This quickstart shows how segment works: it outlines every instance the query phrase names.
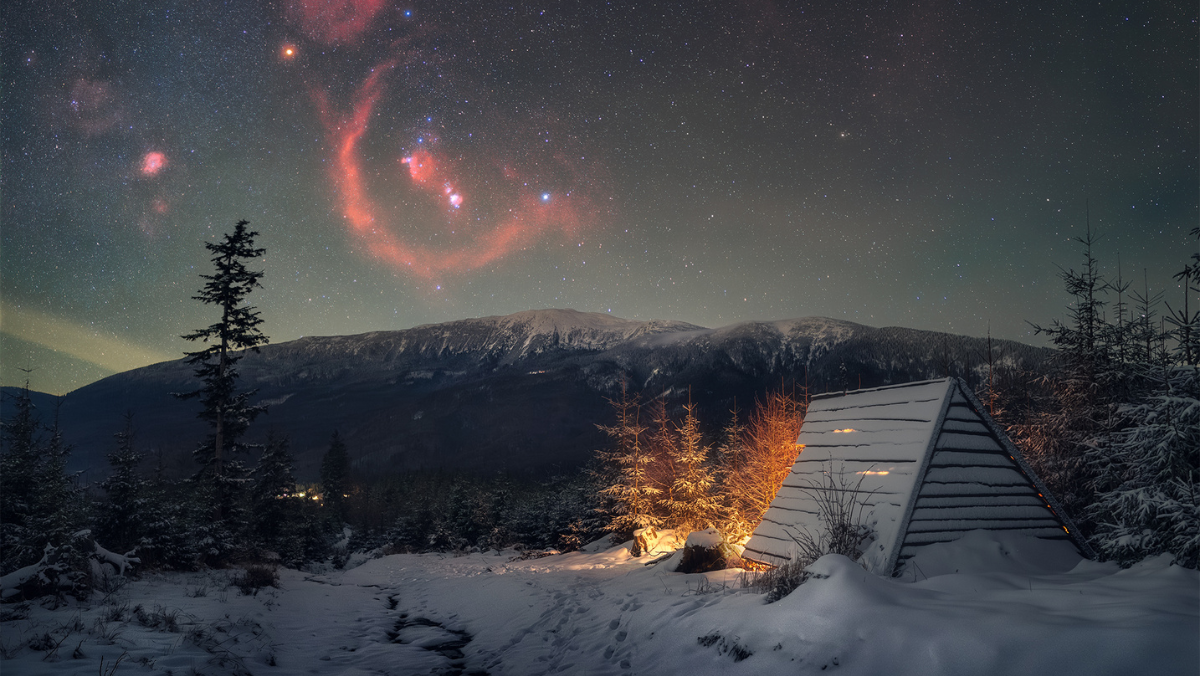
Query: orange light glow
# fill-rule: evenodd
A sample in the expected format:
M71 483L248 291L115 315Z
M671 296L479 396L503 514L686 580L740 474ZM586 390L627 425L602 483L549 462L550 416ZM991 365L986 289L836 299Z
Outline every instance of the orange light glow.
M286 60L290 60L294 58L297 54L297 50L295 46L290 44L285 44L282 48L281 52L281 56Z
M857 432L857 430L850 428L846 428L842 429L837 429L833 430L833 433L848 433Z
M860 475L875 476L882 476L887 475L891 472L888 470L881 470L877 471L873 470L863 470L856 473Z

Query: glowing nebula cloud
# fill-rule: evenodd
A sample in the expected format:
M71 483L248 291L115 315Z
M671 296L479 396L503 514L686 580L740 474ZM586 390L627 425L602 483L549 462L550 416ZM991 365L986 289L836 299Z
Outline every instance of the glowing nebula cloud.
M151 177L160 173L167 165L167 158L164 153L157 151L150 151L143 156L140 171L143 176Z
M338 115L324 90L310 88L334 153L330 176L345 223L371 256L399 270L428 280L469 271L498 261L518 250L527 249L552 232L571 236L598 219L599 213L591 196L589 176L576 158L545 150L536 142L512 149L523 161L509 160L495 148L473 149L471 157L439 150L436 142L422 138L415 150L399 155L397 176L408 179L406 193L413 199L388 202L379 196L387 193L375 185L379 172L364 165L360 147L377 104L384 92L384 77L396 67L396 58L377 66L354 94L350 114ZM504 135L505 143L520 144L512 135Z
M287 4L286 12L288 19L314 40L329 45L348 42L356 38L363 33L386 6L385 0L292 0Z
M105 81L80 78L74 81L65 93L65 103L67 118L71 126L87 136L99 135L115 129L124 116L121 99L111 85Z

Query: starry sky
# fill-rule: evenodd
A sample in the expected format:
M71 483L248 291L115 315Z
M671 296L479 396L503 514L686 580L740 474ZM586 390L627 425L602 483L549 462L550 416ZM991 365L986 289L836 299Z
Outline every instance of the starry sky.
M115 372L179 356L192 347L178 336L216 320L211 310L192 299L210 267L204 246L246 218L265 248L263 288L252 294L272 341L380 330L544 307L567 307L636 319L676 319L714 327L745 320L821 316L1038 342L1026 321L1045 323L1066 313L1059 267L1076 266L1089 214L1104 272L1182 298L1172 276L1197 246L1187 233L1200 220L1198 27L1196 2L775 2L392 2L388 0L86 1L12 0L4 5L0 279L0 380L60 394Z

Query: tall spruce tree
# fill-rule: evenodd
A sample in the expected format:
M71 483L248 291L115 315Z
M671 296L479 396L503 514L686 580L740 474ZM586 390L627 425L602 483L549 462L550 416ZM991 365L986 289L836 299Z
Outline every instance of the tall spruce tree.
M201 276L206 282L195 299L220 310L220 319L207 327L183 336L186 340L207 343L205 349L185 354L201 384L200 389L179 395L184 399L197 398L203 404L198 416L210 425L211 432L192 454L201 466L196 478L205 493L215 518L212 532L204 535L210 555L220 556L227 550L229 537L243 526L241 517L233 513L238 509L246 471L236 454L246 449L240 440L251 423L266 408L248 403L255 391L237 391L238 363L247 349L255 349L269 340L258 328L263 323L256 308L246 303L248 296L259 284L264 272L249 269L246 263L263 255L265 250L254 245L258 233L247 228L249 222L242 220L217 243L205 242L216 273Z
M1105 319L1106 293L1110 287L1099 271L1099 263L1092 252L1097 239L1089 230L1085 236L1076 240L1083 246L1083 263L1080 269L1065 269L1060 276L1071 299L1068 321L1054 320L1049 327L1034 325L1036 333L1048 335L1058 350L1058 368L1049 391L1049 400L1041 405L1042 412L1013 431L1023 444L1034 468L1085 532L1090 533L1090 525L1085 516L1094 496L1096 466L1087 461L1088 450L1107 445L1107 440L1118 424L1117 381L1124 378L1124 370L1116 359L1112 333Z

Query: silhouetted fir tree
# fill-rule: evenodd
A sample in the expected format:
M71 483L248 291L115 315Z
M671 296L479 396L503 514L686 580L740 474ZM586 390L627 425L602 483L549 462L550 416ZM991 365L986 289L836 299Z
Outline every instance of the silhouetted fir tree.
M291 522L299 518L299 507L296 503L296 484L292 471L292 457L289 450L289 439L285 436L270 432L264 450L254 471L250 497L251 505L250 511L256 542L263 547L284 554L279 550L288 548L283 541L291 529Z
M0 456L0 530L3 573L40 562L40 576L29 584L31 594L52 593L84 594L90 589L87 560L94 547L87 525L87 507L81 491L65 470L69 450L56 423L44 441L39 433L41 428L27 386L12 399L14 412L3 425L3 452Z
M4 421L0 441L3 445L0 455L0 555L3 563L0 574L4 574L37 561L42 556L41 547L32 540L32 530L37 510L37 481L39 470L39 445L38 434L39 424L27 385L15 395L5 395L9 400L5 408L13 413Z
M1135 353L1132 361L1152 364L1157 362L1156 351L1161 345L1160 337L1156 319L1157 308L1163 302L1163 292L1150 293L1148 282L1148 274L1144 269L1144 290L1140 293L1135 290L1132 294L1135 302L1134 309L1134 315L1130 323L1130 341Z
M350 461L347 449L336 430L332 436L329 448L323 456L320 471L320 475L324 506L339 530L346 517L345 503L350 487L349 483Z
M222 558L234 548L233 538L245 528L245 514L241 511L243 486L246 480L246 468L236 456L247 448L240 440L250 424L266 408L248 403L254 391L237 391L238 363L247 349L255 349L268 341L259 329L262 321L256 308L246 304L247 297L259 284L264 273L246 268L249 261L262 256L265 250L253 244L258 233L247 229L248 222L242 220L217 243L205 243L215 269L214 275L200 275L206 282L195 299L219 309L221 319L207 327L183 336L186 340L209 344L202 350L185 354L202 385L200 389L179 395L184 399L198 398L203 406L198 416L210 425L212 431L192 455L201 466L196 476L201 494L212 510L214 520L201 526L201 538L208 556Z
M1183 270L1172 277L1181 282L1183 289L1183 302L1179 309L1174 309L1168 302L1167 306L1169 314L1165 320L1174 327L1172 332L1176 343L1176 351L1182 364L1194 366L1200 361L1200 308L1193 310L1190 303L1190 294L1200 292L1200 287L1195 286L1200 280L1200 250L1191 254L1191 261L1185 265ZM1191 234L1200 244L1200 227L1192 228Z
M1118 424L1115 380L1122 372L1114 357L1114 348L1103 313L1108 285L1099 272L1099 264L1092 251L1097 239L1089 230L1085 237L1076 239L1083 247L1083 264L1080 270L1067 269L1060 275L1071 298L1068 322L1054 320L1049 327L1034 325L1036 333L1048 335L1058 350L1059 364L1049 392L1050 399L1039 406L1042 412L1015 430L1026 447L1028 459L1051 490L1058 495L1063 505L1085 532L1090 532L1086 511L1094 496L1095 465L1086 461L1087 451L1102 445Z
M53 543L64 543L69 541L77 531L85 527L87 514L82 492L76 484L73 477L65 473L70 449L63 437L61 429L56 424L50 428L36 480L36 490L39 522L35 524L36 531Z
M197 482L170 481L159 473L146 482L144 496L144 510L140 517L141 532L137 552L144 568L160 568L178 570L193 570L199 566L203 557L203 535L213 520L211 509L201 495Z
M146 497L146 480L137 472L144 456L134 449L133 412L127 412L124 417L121 430L114 434L115 448L107 454L107 458L111 473L100 484L107 497L97 505L96 524L97 540L110 551L127 552L137 547L144 530L144 521L149 504Z

